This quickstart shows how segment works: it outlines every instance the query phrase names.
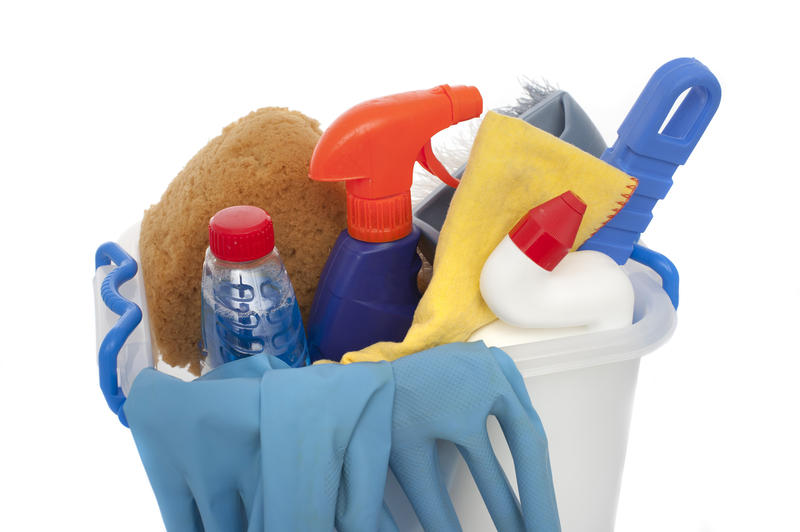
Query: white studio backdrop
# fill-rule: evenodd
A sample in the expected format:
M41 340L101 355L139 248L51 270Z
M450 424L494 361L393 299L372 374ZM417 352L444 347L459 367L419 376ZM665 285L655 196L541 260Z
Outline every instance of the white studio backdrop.
M718 76L724 93L719 111L666 199L658 205L644 240L674 261L682 274L678 330L669 343L642 361L617 522L618 532L800 530L797 513L800 437L798 433L798 339L797 202L800 176L794 163L798 134L796 18L777 3L584 3L495 1L482 3L259 3L245 4L65 2L4 3L0 9L0 155L3 299L0 315L5 355L0 373L2 530L162 530L158 509L131 437L106 408L97 379L91 284L94 249L135 222L197 150L233 120L261 106L288 106L328 124L340 113L364 99L446 83L477 85L488 108L509 104L519 94L518 77L544 79L571 93L598 126L608 142L653 71L670 58L696 56Z

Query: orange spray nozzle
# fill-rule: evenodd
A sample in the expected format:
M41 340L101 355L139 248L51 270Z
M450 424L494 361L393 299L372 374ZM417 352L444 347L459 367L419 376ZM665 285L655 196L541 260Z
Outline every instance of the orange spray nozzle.
M316 181L346 181L348 232L354 238L368 242L390 242L410 234L412 221L410 191L415 161L453 187L459 184L433 155L430 140L436 133L456 123L479 116L482 112L482 98L476 87L440 85L432 89L403 93L363 102L338 117L322 135L312 155L309 176Z

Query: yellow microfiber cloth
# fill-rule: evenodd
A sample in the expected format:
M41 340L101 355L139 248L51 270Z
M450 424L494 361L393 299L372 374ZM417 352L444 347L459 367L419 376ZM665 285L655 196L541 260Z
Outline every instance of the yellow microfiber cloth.
M636 179L567 143L518 119L489 112L478 131L465 172L455 193L440 234L433 266L433 278L416 311L410 328L403 342L380 342L358 351L346 353L340 363L391 360L442 344L467 340L474 331L496 319L482 298L479 287L480 272L488 256L519 219L532 208L571 189L588 205L573 248L578 247L618 212L626 203L637 186Z

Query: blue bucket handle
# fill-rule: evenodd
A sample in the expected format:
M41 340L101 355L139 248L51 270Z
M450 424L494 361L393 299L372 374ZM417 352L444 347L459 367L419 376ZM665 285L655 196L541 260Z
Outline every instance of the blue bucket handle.
M98 358L100 387L108 405L124 426L128 427L123 407L126 398L118 384L117 371L117 357L126 340L142 320L142 311L136 304L122 296L119 292L120 286L134 277L139 269L136 261L115 242L107 242L98 247L95 257L95 267L107 266L113 262L118 266L104 278L101 287L101 297L106 306L121 317L104 337L99 349Z
M666 293L670 299L673 306L677 311L679 300L679 274L677 269L673 263L664 255L652 250L637 243L633 246L633 250L629 258L650 268L658 274L662 280L662 288Z

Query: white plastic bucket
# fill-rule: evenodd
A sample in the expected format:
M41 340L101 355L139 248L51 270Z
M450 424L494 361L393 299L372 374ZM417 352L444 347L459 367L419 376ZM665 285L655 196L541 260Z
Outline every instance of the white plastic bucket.
M635 262L629 262L625 267L635 290L634 324L621 329L502 347L515 361L524 378L534 406L541 418L547 434L559 513L563 530L570 532L613 530L623 468L640 358L666 341L675 329L676 313L656 274ZM484 532L495 528L466 465L454 445L440 442L439 447L441 469L462 526L465 532ZM386 500L401 530L418 531L422 528L395 479L390 475L387 483ZM516 486L513 461L497 421L490 417L487 427L496 454L512 485Z
M541 418L548 438L558 506L563 531L613 531L640 358L666 341L676 326L676 314L655 273L630 260L625 269L633 284L635 295L634 323L622 329L584 334L503 347L515 361L524 378L534 406ZM453 444L439 443L441 469L464 531L484 532L494 528L487 510L463 460ZM151 342L140 270L133 279L121 287L122 295L139 305L144 313L143 324L135 329L118 354L118 375L120 384L126 394L138 371L158 359ZM387 481L386 501L402 532L422 530L411 507L391 473ZM106 308L99 296L99 285L114 266L100 267L95 274L95 290L98 345L116 320L116 316ZM489 418L487 427L496 454L512 485L516 486L512 457L496 420ZM139 224L128 229L118 243L138 262ZM186 379L194 378L186 371L159 363L158 369Z

